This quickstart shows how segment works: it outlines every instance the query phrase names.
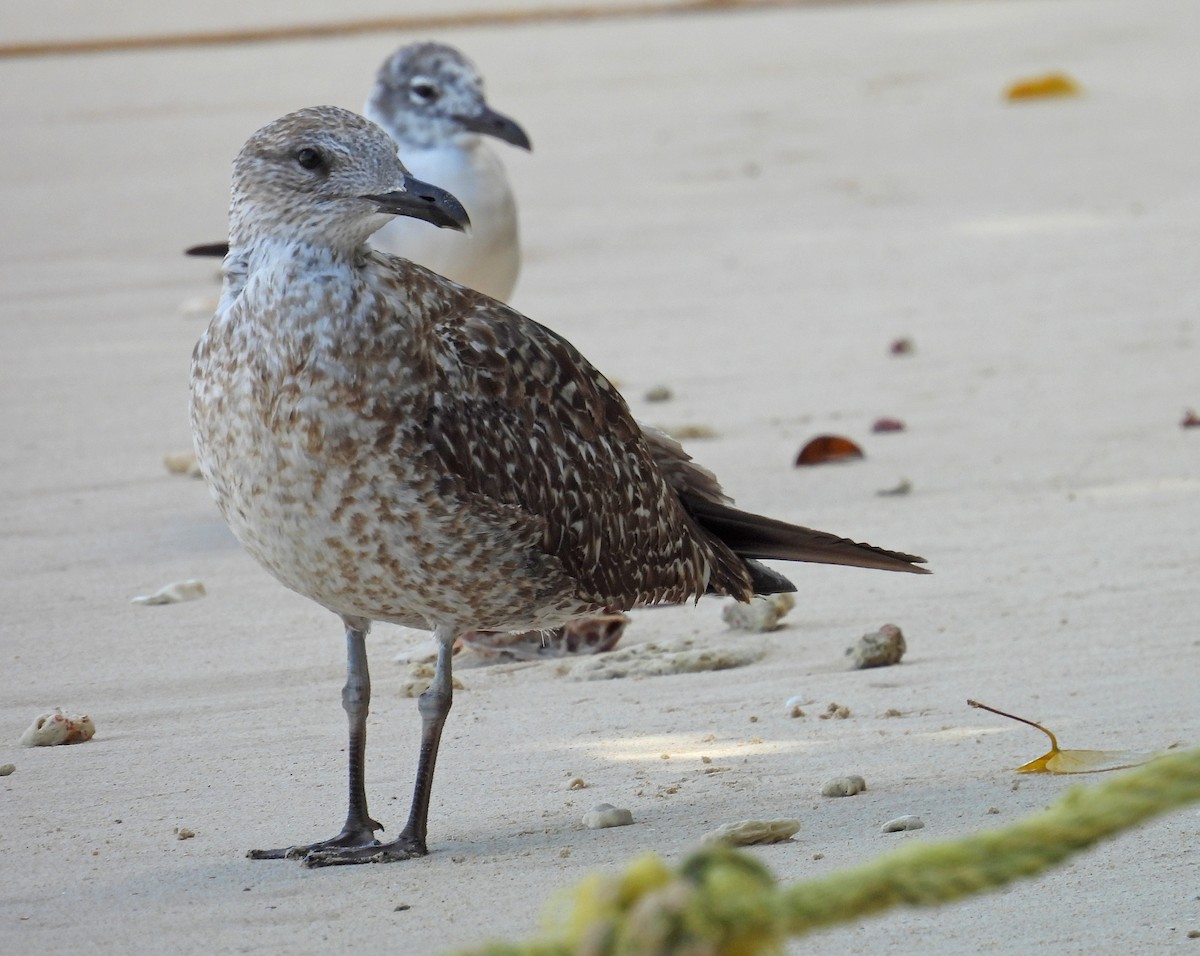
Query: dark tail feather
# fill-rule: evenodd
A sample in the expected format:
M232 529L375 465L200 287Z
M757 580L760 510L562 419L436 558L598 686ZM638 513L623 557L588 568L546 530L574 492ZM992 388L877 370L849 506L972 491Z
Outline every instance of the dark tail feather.
M229 246L227 242L201 244L190 247L185 250L185 255L196 257L217 257L222 258L228 254Z
M743 562L749 572L754 595L766 595L797 591L796 586L785 576L753 559L747 559Z
M930 570L917 566L926 560L917 556L886 550L833 535L738 510L712 501L681 495L685 507L701 526L743 559L771 559L839 565L926 574ZM786 581L782 576L747 561L757 590L762 571L771 577L761 583L768 585L777 578Z

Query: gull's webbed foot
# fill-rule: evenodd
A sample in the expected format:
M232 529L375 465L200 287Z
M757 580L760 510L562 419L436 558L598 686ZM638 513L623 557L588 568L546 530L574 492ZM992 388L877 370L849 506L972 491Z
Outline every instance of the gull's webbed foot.
M364 827L346 827L333 838L315 843L275 849L251 850L246 853L249 859L289 859L306 861L312 854L330 851L334 852L350 850L370 850L381 845L374 837L374 831L384 829L378 822L371 820Z
M312 849L300 857L303 865L309 867L371 863L384 863L410 859L425 856L428 852L424 841L402 834L397 840L386 844L375 841L368 845L326 846Z

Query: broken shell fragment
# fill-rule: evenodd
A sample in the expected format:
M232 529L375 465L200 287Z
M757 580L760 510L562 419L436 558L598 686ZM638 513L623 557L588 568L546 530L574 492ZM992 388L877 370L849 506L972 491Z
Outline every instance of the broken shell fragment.
M52 714L40 714L20 738L20 744L25 747L50 746L85 742L93 737L96 731L95 725L90 716L84 715L75 717L64 714L60 708L56 708Z
M808 466L861 459L865 457L861 447L849 439L842 436L832 435L821 435L812 439L800 450L794 463L797 467Z
M900 662L906 650L906 643L900 628L891 624L886 624L876 632L863 635L853 646L846 649L846 655L851 657L854 669L864 669L892 665Z
M783 592L771 595L756 595L748 602L731 601L722 606L722 618L731 629L755 632L768 632L776 629L782 619L795 605L795 599L792 593Z
M632 812L628 809L615 807L607 803L600 803L583 815L582 821L587 828L598 829L629 825L633 823Z
M148 595L139 595L131 599L131 603L146 606L180 603L201 598L206 595L206 590L202 582L197 579L188 579L183 581L173 582Z
M925 824L920 818L914 815L905 815L888 821L881 826L881 832L885 833L919 829L924 828Z
M787 841L801 828L801 821L794 819L780 819L776 820L749 820L727 823L703 835L700 842L705 845L742 846L769 844Z
M851 775L832 779L825 782L821 789L821 795L829 797L844 797L857 795L867 789L864 778L858 775Z

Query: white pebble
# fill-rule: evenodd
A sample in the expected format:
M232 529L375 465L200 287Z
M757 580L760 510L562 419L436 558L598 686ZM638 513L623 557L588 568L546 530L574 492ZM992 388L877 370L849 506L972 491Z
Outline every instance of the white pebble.
M856 795L867 789L864 778L856 774L842 777L830 779L824 783L821 789L821 795L829 797L843 797Z
M13 774L16 768L14 764L10 763L0 765L0 776L5 776Z
M880 831L885 833L920 829L925 826L924 822L918 817L914 815L906 815L891 820L883 824Z
M48 746L85 742L93 737L96 731L95 725L89 715L71 716L64 714L60 708L56 708L53 713L38 716L20 738L20 744L25 747Z
M131 599L131 603L141 605L161 605L185 602L201 598L207 594L202 582L196 579L189 579L183 581L173 582L148 595L139 595Z
M707 845L719 844L729 846L759 845L787 841L801 828L801 821L794 819L780 819L778 820L749 820L727 823L701 836L701 843Z
M888 623L877 632L862 635L854 646L847 648L845 652L852 660L852 666L857 669L863 669L898 664L906 651L906 641L899 627Z
M786 592L772 595L756 595L747 603L732 601L725 604L722 609L722 618L731 629L757 632L768 632L777 628L780 622L795 605L794 595Z
M584 814L582 821L587 828L597 829L629 825L633 823L632 812L628 809L615 807L606 803L600 803Z

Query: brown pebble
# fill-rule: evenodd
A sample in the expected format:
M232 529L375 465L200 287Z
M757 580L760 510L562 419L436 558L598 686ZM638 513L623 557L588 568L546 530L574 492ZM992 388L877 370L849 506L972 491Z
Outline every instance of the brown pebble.
M188 828L175 828L174 832L178 840L185 840L193 838L196 836L195 832Z
M1184 417L1181 422L1181 427L1185 428L1200 427L1200 418L1194 410L1188 409L1185 413Z
M891 355L907 355L912 354L915 350L915 345L913 340L908 337L901 337L892 341L889 350Z
M904 431L906 427L904 421L894 418L882 417L875 420L870 431L874 433L884 433Z

